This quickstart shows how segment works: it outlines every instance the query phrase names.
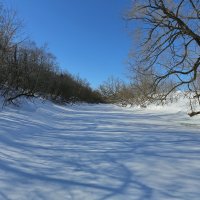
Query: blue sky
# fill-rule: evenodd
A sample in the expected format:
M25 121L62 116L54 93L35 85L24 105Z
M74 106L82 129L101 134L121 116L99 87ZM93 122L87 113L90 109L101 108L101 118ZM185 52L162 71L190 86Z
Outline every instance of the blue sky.
M90 82L92 87L96 88L101 83L111 75L122 78L126 78L126 64L125 64L131 45L131 39L128 34L127 23L122 19L123 14L129 7L131 3L131 0L2 0L10 8L17 10L19 17L24 20L26 34L40 46L47 42L51 52L56 56L61 69L66 70L73 74L79 74L81 78L85 78Z

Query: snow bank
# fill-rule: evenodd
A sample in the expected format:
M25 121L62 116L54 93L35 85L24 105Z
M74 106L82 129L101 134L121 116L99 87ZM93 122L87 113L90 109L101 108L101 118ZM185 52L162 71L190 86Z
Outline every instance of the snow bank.
M21 200L34 199L38 200L83 199L100 199L163 200L199 200L200 192L200 145L199 117L192 118L188 117L185 111L180 108L180 103L172 108L151 107L147 109L129 108L124 108L113 105L87 105L59 106L47 101L43 102L40 98L32 102L26 101L19 107L8 106L1 109L0 114L0 199Z

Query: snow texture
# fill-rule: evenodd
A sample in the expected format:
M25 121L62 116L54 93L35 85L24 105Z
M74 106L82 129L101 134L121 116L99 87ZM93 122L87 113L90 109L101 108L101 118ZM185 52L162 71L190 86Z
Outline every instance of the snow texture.
M0 109L0 200L65 200L69 199L78 200L104 200L108 199L133 200L200 200L200 128L199 117L189 118L183 108L177 105L162 107L153 106L147 109L131 108L123 108L112 105L89 105L85 104L72 106L59 106L52 103L36 100L35 103L26 102L19 108L11 106Z

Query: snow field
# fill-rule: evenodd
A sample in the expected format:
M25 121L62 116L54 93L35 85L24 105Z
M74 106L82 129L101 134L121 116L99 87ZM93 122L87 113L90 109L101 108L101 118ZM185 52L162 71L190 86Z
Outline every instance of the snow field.
M34 103L26 102L19 108L11 106L3 108L0 112L0 199L19 200L47 200L74 199L101 200L105 199L156 200L199 200L200 194L200 128L199 117L191 118L187 116L184 107L170 106L163 108L153 106L147 109L131 108L123 108L113 105L90 105L84 104L72 106L61 106L39 100Z

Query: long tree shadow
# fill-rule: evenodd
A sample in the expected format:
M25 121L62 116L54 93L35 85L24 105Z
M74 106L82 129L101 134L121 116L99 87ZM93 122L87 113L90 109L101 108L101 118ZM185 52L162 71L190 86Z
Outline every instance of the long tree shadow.
M0 179L0 196L4 199L10 199L10 188L15 187L21 189L22 196L27 195L26 191L28 187L32 187L32 192L36 199L45 199L54 195L53 191L57 189L59 193L64 193L69 195L68 199L77 199L77 193L81 191L83 195L87 194L90 199L96 199L100 200L109 199L136 199L138 200L153 199L156 192L162 197L169 198L195 199L200 193L197 189L200 178L199 170L200 158L200 150L198 147L200 140L200 135L191 133L190 129L180 130L170 124L163 124L159 121L163 116L151 114L147 115L135 114L128 112L122 112L117 109L109 112L110 107L106 107L104 111L98 107L89 106L83 110L73 110L73 108L66 110L56 105L53 111L52 109L49 116L48 106L45 111L43 110L36 111L27 116L27 112L19 112L15 115L10 116L6 113L0 113L0 174L3 179ZM175 184L172 184L175 178L179 181ZM181 188L189 187L184 192ZM174 187L178 191L172 191ZM193 193L187 193L190 189ZM92 193L95 193L93 198L91 197ZM48 189L43 191L44 186Z

